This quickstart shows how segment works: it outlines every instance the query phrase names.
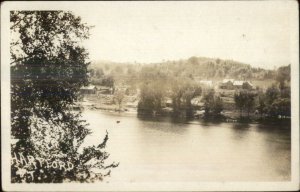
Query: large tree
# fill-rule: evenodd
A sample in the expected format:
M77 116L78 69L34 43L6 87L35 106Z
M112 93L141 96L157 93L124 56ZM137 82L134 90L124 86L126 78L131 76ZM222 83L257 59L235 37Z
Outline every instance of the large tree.
M138 105L138 113L144 115L153 115L160 114L162 111L162 107L163 101L166 95L166 93L165 89L162 88L161 84L158 83L158 81L154 81L154 82L145 83L141 85L140 92L140 99Z
M203 96L204 108L205 112L205 116L219 116L223 110L224 109L223 102L220 96L216 96L214 91L213 89L209 89Z
M153 115L160 114L162 111L163 103L164 99L166 96L168 84L168 77L167 73L163 72L158 69L158 67L153 67L143 66L140 71L138 79L139 83L140 91L140 99L138 105L138 113L141 114Z
M242 117L243 111L245 104L245 102L246 98L244 93L243 95L243 92L236 92L234 95L234 99L236 107L239 111L240 115L240 117Z
M257 109L259 113L261 118L262 118L265 113L266 113L267 109L266 101L266 97L263 91L261 90L259 90L258 93L257 101L257 105L256 109Z
M105 173L92 173L91 168L95 167L101 169L117 166L115 164L104 166L104 160L109 156L103 149L107 140L107 134L103 143L97 147L84 148L82 154L77 151L89 133L85 121L81 120L80 112L69 111L70 107L75 105L80 87L88 84L87 65L87 51L81 46L81 41L88 38L90 27L83 23L80 17L74 16L71 12L57 11L11 11L10 16L11 43L10 47L11 59L11 133L13 138L17 140L16 144L12 146L12 154L14 158L12 164L12 182L53 182L74 181L92 181L96 179L103 179ZM48 166L49 163L54 165L63 161L75 166L70 169L57 168ZM31 164L18 160L28 157L35 158ZM47 166L42 162L37 160L37 158L47 159ZM86 163L94 159L94 164Z
M234 94L234 99L236 107L239 109L240 113L240 117L242 117L242 114L244 108L247 112L247 115L249 119L250 113L254 108L256 95L253 92L245 90L241 90L243 91L239 91Z
M194 109L192 105L192 100L196 97L201 95L202 91L201 87L190 79L186 79L182 77L178 77L177 79L172 79L173 84L171 86L171 95L173 111L174 115L178 115L184 112L186 117L192 117L194 112Z
M290 77L291 77L290 73L292 72L290 72L291 68L290 65L286 65L288 66L283 66L278 68L276 75L276 80L279 84L280 91L281 89L282 91L285 87L287 82L290 82Z

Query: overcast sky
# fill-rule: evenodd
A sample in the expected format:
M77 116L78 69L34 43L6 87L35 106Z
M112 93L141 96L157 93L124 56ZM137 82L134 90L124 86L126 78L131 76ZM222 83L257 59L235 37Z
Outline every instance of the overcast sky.
M296 12L297 4L286 1L261 1L203 2L195 1L185 2L181 1L173 2L149 2L93 2L83 3L78 6L69 6L74 13L82 17L83 21L95 26L92 30L90 39L84 43L89 52L91 60L108 60L122 62L140 62L144 63L157 62L164 60L171 60L186 59L192 56L200 56L235 60L247 63L257 67L269 68L273 69L275 66L286 65L290 63L291 41L290 43L291 31L291 22L296 22L290 13Z

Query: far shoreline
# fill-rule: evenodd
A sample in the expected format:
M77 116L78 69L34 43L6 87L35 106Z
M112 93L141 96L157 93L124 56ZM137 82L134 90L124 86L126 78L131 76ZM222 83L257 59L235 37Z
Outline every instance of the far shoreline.
M272 118L270 117L260 118L254 115L250 115L249 118L245 116L241 117L237 116L231 117L233 116L220 115L215 117L215 116L188 117L181 117L172 115L172 113L156 114L157 115L145 114L139 114L135 108L127 108L120 111L116 107L112 105L108 105L109 107L104 106L100 107L97 107L93 105L89 106L85 106L81 108L82 112L87 111L93 111L106 113L117 115L128 115L133 116L140 119L147 120L155 120L153 119L160 120L166 118L173 120L175 120L172 122L180 123L189 124L188 122L192 121L196 121L210 123L226 123L249 124L256 124L267 125L282 124L291 126L291 118Z

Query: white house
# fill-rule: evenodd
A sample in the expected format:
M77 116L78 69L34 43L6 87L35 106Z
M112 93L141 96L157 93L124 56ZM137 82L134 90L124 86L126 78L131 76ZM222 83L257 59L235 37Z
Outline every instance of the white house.
M223 89L231 89L229 90L236 89L243 89L241 88L248 89L253 89L254 87L255 86L251 83L247 81L236 80L232 79L224 79L220 84L220 88Z
M234 87L239 89L243 88L248 89L253 89L254 87L255 86L251 83L247 81L234 81L233 85Z

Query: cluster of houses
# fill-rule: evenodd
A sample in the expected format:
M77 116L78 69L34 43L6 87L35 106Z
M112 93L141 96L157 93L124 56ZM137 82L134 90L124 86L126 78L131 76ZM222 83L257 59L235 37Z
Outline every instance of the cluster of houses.
M85 86L80 88L80 93L84 95L97 94L97 93L108 94L112 94L113 92L113 88L102 86L88 85L90 86Z
M220 82L216 84L214 84L214 82L210 80L200 80L199 83L208 87L213 88L225 89L229 90L240 89L247 89L251 90L256 88L255 87L251 82L247 81L238 80L230 79L225 79Z
M211 80L203 80L197 81L201 84L210 88L214 88L217 89L217 88L222 89L232 90L239 89L246 89L250 90L255 89L255 87L251 82L247 81L238 80L230 79L225 79L220 82L215 83ZM128 88L124 86L122 86L118 87L114 89L114 88L104 86L100 86L90 85L88 86L83 87L80 89L80 93L84 95L95 94L113 94L113 92L119 89L121 90L125 90Z
M140 90L132 91L129 86L122 84L111 87L98 85L94 85L84 86L80 88L80 94L85 95L93 95L93 94L97 95L101 94L106 95L111 95L115 93L116 92L123 92L129 95L136 95L134 94Z
M93 110L94 109L103 109L108 110L112 109L114 102L114 93L119 92L128 93L131 95L124 95L124 97L122 101L124 109L124 110L128 111L129 109L136 108L138 104L138 99L135 95L131 94L130 90L129 90L128 86L123 85L119 85L112 88L112 87L103 86L95 85L90 85L88 86L84 86L80 88L81 101L83 101L83 98L86 97L87 101L94 104L91 105ZM110 106L112 107L107 107Z
M253 84L251 82L247 81L243 81L231 79L224 79L220 85L220 88L223 89L253 89L255 88Z
M120 85L113 87L115 88L110 87L94 85L88 85L90 86L81 87L80 92L81 96L86 96L90 99L97 101L99 105L107 106L112 104L113 100L114 94L119 91L123 92L127 94L124 100L124 106L127 109L137 108L138 104L138 100L139 90L137 90L135 94L128 94L130 89L125 85ZM231 90L247 89L252 90L256 88L251 82L231 79L223 79L222 81L202 80L197 81L201 86L216 90L216 93L222 95L222 97L233 102L233 95L224 95L224 91L228 89L228 92L232 92ZM201 96L192 99L191 104L198 110L203 109L204 104ZM165 110L172 110L172 102L171 98L166 98L165 103ZM97 100L96 97L99 99L101 100Z

